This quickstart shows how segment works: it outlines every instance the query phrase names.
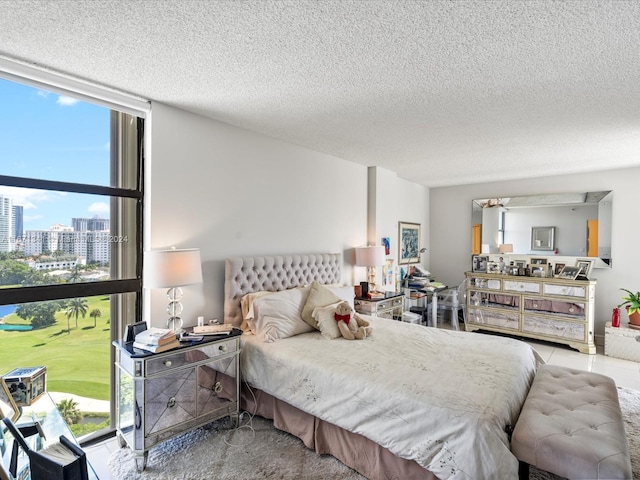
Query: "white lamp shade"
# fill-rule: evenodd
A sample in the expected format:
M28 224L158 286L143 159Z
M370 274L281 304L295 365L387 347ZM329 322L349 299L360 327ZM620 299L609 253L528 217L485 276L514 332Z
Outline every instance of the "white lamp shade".
M202 283L202 272L200 254L199 249L173 249L169 250L145 251L143 285L148 288L170 288Z
M513 253L513 244L501 244L499 247L500 254L501 253Z
M358 247L355 249L356 257L356 266L372 267L376 267L385 264L385 250L384 246L367 246L365 247Z

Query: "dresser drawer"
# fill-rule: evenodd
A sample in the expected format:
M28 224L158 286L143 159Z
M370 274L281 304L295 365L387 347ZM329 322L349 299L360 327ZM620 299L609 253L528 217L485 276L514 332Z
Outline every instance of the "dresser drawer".
M583 286L578 286L557 284L545 283L543 285L543 295L563 296L567 296L579 298L583 299L587 298L587 287Z
M511 330L518 331L520 327L520 323L519 319L520 315L518 311L513 312L505 311L505 310L474 308L469 308L467 316L467 322L471 324L491 326Z
M530 297L524 297L524 312L544 314L567 317L576 320L585 321L585 303L550 298Z
M482 289L495 290L500 290L502 286L502 280L496 278L474 277L468 277L468 288Z
M523 314L523 332L552 337L570 339L581 341L586 341L585 323L567 322L553 318L541 317L535 315Z
M529 282L525 281L505 280L504 283L504 291L510 291L526 293L540 293L541 288L539 283Z

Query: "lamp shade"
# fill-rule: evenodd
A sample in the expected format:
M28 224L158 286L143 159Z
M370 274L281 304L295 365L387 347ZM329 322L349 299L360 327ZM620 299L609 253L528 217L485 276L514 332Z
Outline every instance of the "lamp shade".
M145 252L144 265L144 286L148 288L170 288L202 283L202 272L200 254L199 249L172 249L170 250L158 250Z
M501 253L513 253L513 244L501 244L499 247L500 254Z
M355 249L356 257L356 266L373 267L379 266L385 264L385 250L384 246L367 246L363 247L358 247Z

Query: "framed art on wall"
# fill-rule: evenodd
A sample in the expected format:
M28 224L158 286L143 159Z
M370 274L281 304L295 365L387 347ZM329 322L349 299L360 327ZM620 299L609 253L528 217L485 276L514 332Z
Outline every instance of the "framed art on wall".
M418 263L420 262L420 224L405 222L399 222L399 232L398 236L399 252L399 260L398 264L402 265Z

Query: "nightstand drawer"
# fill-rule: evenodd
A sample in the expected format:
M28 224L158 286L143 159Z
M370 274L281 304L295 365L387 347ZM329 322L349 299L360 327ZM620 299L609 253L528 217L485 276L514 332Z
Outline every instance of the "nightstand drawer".
M146 363L146 375L152 375L164 372L198 362L236 352L238 343L236 337L227 340L210 344L206 344L196 349L192 349L186 352L180 351L163 355L159 358L151 358Z

